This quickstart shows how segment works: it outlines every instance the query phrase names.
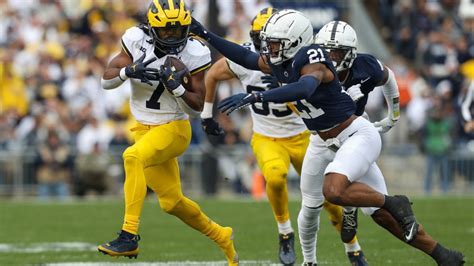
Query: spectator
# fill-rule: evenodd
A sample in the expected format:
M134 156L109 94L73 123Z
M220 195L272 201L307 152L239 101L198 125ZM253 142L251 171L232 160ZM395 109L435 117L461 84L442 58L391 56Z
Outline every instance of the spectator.
M38 154L38 167L37 171L38 191L38 195L40 199L46 199L51 196L63 199L69 195L68 183L70 179L71 174L69 166L70 150L67 144L61 140L56 131L49 130L45 139L39 144L37 152Z
M441 191L444 193L448 192L449 186L449 179L448 156L452 146L452 135L453 124L449 116L446 112L446 107L439 96L435 96L433 100L433 104L432 108L429 112L428 118L423 130L423 147L426 154L426 171L424 185L425 193L429 195L432 190L433 176L433 172L437 166L440 168L440 183Z
M84 196L90 191L94 191L101 195L103 195L111 186L111 182L109 172L109 168L113 162L111 155L103 150L99 142L95 142L92 151L89 153L78 155L75 162L75 169L77 170L78 178L75 185L75 191L78 196Z

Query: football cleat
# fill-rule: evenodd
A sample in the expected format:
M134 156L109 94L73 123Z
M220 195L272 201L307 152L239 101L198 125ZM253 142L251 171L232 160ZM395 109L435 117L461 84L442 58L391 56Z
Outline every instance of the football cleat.
M309 262L304 262L303 261L302 266L317 266L317 263Z
M448 250L448 251L445 258L440 262L437 264L440 266L459 266L464 265L465 261L464 259L464 255L460 252L453 250Z
M348 243L351 242L354 238L355 237L358 225L358 209L356 208L352 208L348 209L344 208L343 215L341 230L340 237L341 235L341 239L344 243Z
M279 234L279 256L280 262L284 265L292 265L294 264L296 260L296 256L294 248L294 233L292 232L293 233L283 234Z
M138 242L141 236L132 234L122 230L119 234L118 238L110 242L98 246L98 251L104 254L109 255L114 257L121 256L128 257L129 259L134 258L136 259L139 253Z
M415 239L418 232L419 226L414 215L411 207L411 203L407 197L403 195L396 195L390 198L392 199L384 205L384 208L387 209L400 225L403 231L403 235L405 242L409 243Z
M235 249L233 241L234 237L234 232L232 228L230 227L225 227L223 228L225 236L224 239L226 239L222 242L216 242L224 253L225 253L227 260L229 266L237 266L239 263L239 259L238 254Z
M347 255L351 264L351 266L367 266L369 265L365 257L363 252L360 250L361 251L352 252L348 252Z

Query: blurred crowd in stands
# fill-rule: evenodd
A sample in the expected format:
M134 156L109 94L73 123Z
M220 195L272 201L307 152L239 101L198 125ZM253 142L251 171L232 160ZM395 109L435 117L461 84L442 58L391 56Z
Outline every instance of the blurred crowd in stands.
M130 142L128 127L132 123L128 105L129 90L127 82L121 88L108 92L101 88L100 79L108 60L121 49L119 40L126 29L143 21L148 0L0 0L0 152L7 154L17 152L34 154L34 182L39 185L37 193L41 198L53 194L63 197L73 194L83 195L94 189L99 194L121 189L112 180L122 177L121 152ZM462 103L466 98L470 80L474 79L474 14L459 13L459 0L378 0L380 32L396 56L388 64L395 71L401 92L402 123L394 133L396 143L417 143L433 165L438 165L456 145L465 149L474 135L474 126L462 116ZM211 0L191 0L193 15L213 30L237 42L246 41L251 20L257 11L268 5L268 1L250 0L221 1ZM248 143L251 133L251 123L247 110L231 116L216 114L227 135L209 139L202 130L198 118L193 121L193 146L232 146ZM241 90L237 80L220 85L219 99ZM220 158L220 170L226 171L239 165ZM382 99L371 115L375 117L385 116ZM0 167L0 184L8 183L8 169ZM255 162L250 157L241 158L253 169ZM468 108L471 115L474 107L470 102ZM216 10L220 11L218 16L211 16ZM427 180L427 192L430 185Z

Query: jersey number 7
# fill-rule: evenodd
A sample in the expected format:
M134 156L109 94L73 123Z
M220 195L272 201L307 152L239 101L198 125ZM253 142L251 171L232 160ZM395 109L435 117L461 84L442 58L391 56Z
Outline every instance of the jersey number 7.
M146 108L159 110L160 108L160 104L158 101L165 89L164 85L160 82L156 88L153 92L149 100L146 101Z

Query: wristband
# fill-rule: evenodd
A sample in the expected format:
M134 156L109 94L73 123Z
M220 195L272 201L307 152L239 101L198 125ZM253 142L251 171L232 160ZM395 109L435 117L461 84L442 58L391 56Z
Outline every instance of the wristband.
M176 89L172 90L173 95L178 98L179 97L181 97L186 91L186 89L181 85L179 85Z
M128 78L125 72L125 67L121 69L119 73L119 78L123 81L125 81L127 78L128 80Z
M201 114L201 118L203 119L212 118L213 116L213 103L209 102L204 102L204 105L203 110Z

